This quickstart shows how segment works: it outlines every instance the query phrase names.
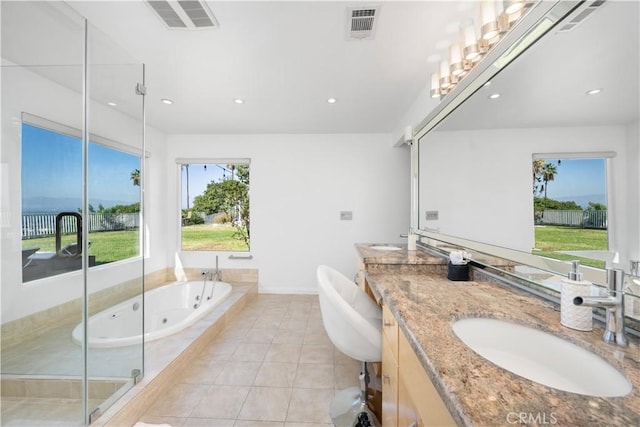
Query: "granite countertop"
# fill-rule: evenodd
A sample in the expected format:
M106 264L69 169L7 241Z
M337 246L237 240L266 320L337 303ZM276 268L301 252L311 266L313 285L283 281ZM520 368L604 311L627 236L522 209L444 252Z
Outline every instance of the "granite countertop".
M381 264L404 265L446 265L448 261L446 257L434 255L428 253L422 250L412 251L407 251L407 244L383 244L365 243L355 245L357 253L365 264ZM387 247L393 249L374 249L375 246L382 247Z
M593 332L579 332L561 326L558 306L533 296L497 284L480 282L452 282L437 275L377 273L368 272L366 278L376 298L388 306L411 344L427 374L431 379L458 425L494 426L519 424L516 414L525 413L529 425L548 424L567 426L607 425L640 426L640 348L638 340L632 338L629 347L622 348L605 344L602 340L603 327L595 321ZM610 398L584 396L547 387L511 373L486 360L465 345L452 331L452 322L464 317L490 317L507 320L550 332L598 354L626 374L633 386L631 393L624 397Z

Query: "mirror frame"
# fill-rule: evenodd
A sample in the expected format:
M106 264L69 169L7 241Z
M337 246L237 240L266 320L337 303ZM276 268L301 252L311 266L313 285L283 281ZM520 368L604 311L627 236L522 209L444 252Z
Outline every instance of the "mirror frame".
M558 1L554 2L538 1L528 12L487 54L479 64L462 80L456 86L425 119L417 125L411 149L411 199L412 206L411 227L421 238L421 242L437 247L439 242L464 248L517 263L566 276L571 267L570 263L498 246L444 234L427 228L419 228L419 140L434 128L487 82L566 18L585 1ZM584 279L603 286L606 282L605 270L584 266L580 266Z

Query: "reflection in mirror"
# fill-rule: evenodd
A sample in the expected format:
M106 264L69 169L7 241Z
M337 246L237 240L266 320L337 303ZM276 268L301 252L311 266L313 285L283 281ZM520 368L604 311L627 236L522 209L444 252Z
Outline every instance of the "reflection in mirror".
M182 192L181 215L181 247L183 251L249 251L250 245L249 162L245 161L214 161L207 163L180 162Z
M569 271L569 262L531 255L536 246L536 218L532 211L532 161L540 158L551 162L563 159L554 180L548 183L548 196L565 170L565 159L588 158L603 158L606 201L588 200L606 205L606 237L593 249L598 251L594 258L608 267L623 268L629 275L631 262L640 259L640 183L639 80L639 2L608 2L581 5L497 74L484 73L490 80L474 84L478 89L439 123L438 109L425 120L427 132L419 135L417 154L418 198L415 216L421 236L440 241L442 245L469 247L485 254L510 260L515 272L548 288L557 290L556 282ZM601 269L583 266L586 280L603 285L605 276ZM440 110L450 111L446 96ZM581 14L586 7L593 7L590 14ZM508 57L510 50L505 46L503 57ZM633 276L627 288L632 293ZM583 211L587 206L576 200ZM559 249L573 252L574 247Z
M605 162L605 158L551 159L535 154L532 162L533 184L533 212L535 224L535 242L533 254L567 261L579 260L581 264L599 268L605 268L605 261L613 261L608 250L607 231L607 208Z

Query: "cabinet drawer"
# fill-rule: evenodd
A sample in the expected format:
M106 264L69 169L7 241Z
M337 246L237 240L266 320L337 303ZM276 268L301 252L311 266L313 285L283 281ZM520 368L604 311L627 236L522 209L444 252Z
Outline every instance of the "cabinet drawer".
M391 312L385 304L382 308L383 326L382 328L383 332L383 336L386 337L395 360L399 362L398 347L398 333L399 329L395 318Z
M399 372L399 383L401 391L405 387L410 403L417 413L417 420L427 426L454 426L456 425L448 410L417 357L404 334L402 332L399 337L399 356L398 360Z

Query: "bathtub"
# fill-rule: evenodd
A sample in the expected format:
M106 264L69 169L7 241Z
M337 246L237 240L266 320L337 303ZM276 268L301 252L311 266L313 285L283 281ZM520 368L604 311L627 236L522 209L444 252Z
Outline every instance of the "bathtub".
M208 280L203 290L203 281L176 282L153 289L145 294L144 337L145 342L162 338L179 331L193 324L207 314L230 294L232 288L228 283ZM88 347L99 348L118 347L142 343L142 317L139 312L142 308L142 296L137 296L91 316L88 321ZM81 322L72 330L72 338L75 343L81 345L83 340L83 323Z

